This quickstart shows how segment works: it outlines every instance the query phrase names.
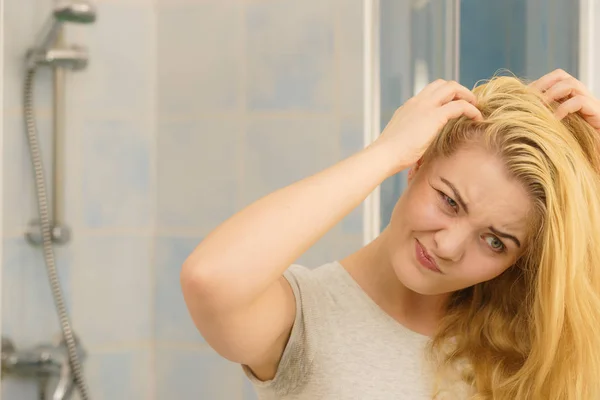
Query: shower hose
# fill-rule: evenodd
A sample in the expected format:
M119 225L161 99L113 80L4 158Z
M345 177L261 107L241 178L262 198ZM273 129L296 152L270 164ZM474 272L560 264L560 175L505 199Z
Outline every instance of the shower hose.
M34 109L33 88L36 72L36 68L30 68L26 74L24 89L24 113L27 136L34 175L42 240L43 254L46 266L49 282L68 355L71 370L75 384L79 391L81 400L90 400L88 389L85 382L81 363L77 350L77 343L69 319L60 282L58 277L52 240L52 227L48 211L49 207L42 158L38 140Z

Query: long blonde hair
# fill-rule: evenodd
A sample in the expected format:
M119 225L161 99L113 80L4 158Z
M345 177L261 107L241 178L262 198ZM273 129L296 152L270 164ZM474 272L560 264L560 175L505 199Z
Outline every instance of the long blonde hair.
M540 93L514 77L495 77L475 89L484 121L477 122L464 118L454 120L445 127L425 154L424 159L450 155L465 144L477 144L501 157L510 175L526 188L534 204L525 254L503 274L494 279L454 293L438 331L432 341L430 349L436 363L438 382L435 398L443 398L446 371L461 371L457 379L470 385L474 393L472 399L516 400L534 399L600 400L600 135L578 115L571 115L560 121L552 115L557 103L547 104Z

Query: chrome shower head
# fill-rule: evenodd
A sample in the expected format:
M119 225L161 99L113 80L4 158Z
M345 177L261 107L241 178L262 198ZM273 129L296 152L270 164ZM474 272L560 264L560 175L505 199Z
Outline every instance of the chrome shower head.
M96 18L96 11L93 5L89 2L80 0L81 1L73 2L63 1L56 6L53 13L57 21L64 22L82 23L85 24L94 22Z
M54 9L53 14L47 22L38 39L34 48L39 51L45 51L52 47L56 41L58 34L63 23L68 22L85 24L94 22L96 19L96 11L93 5L89 1L80 0L70 2L64 1L59 3Z

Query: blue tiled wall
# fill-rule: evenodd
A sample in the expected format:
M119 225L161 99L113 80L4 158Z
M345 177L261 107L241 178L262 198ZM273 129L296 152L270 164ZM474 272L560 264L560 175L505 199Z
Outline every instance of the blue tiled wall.
M244 54L242 44L242 9L239 1L215 1L179 0L173 1L159 0L157 16L158 86L160 113L175 116L202 115L237 110L242 104L243 94L241 90Z
M179 287L179 266L192 249L210 230L236 211L269 192L330 165L362 148L362 0L258 1L234 0L124 0L96 2L99 18L93 26L67 26L67 41L89 46L91 61L86 71L68 73L65 179L65 219L73 231L73 241L57 250L59 269L74 327L89 353L84 368L94 400L164 400L169 399L250 400L256 396L238 366L220 358L208 347L189 319ZM22 123L21 96L23 54L50 11L52 0L23 0L5 4L4 126L2 332L22 348L53 339L59 332L41 253L24 241L23 230L36 213L29 158ZM339 258L362 245L362 211L360 206L298 261L310 266ZM49 71L42 70L36 88L38 124L49 178L50 174L51 81ZM6 377L2 382L2 400L37 398L35 384Z
M184 228L199 233L203 236L211 229L233 213L236 209L240 181L241 165L242 134L243 125L239 118L223 116L188 117L184 119L161 117L158 126L157 164L158 196L157 222L160 230L180 230Z
M157 169L158 201L157 215L155 327L157 378L156 398L193 399L200 393L207 399L255 399L254 392L238 366L216 356L196 332L183 305L177 274L180 264L192 248L211 230L234 212L272 191L320 170L362 148L362 2L357 0L266 1L201 2L197 1L160 2L158 16L158 96ZM363 213L359 208L297 261L312 267L344 255L361 246Z
M67 246L57 248L56 255L62 284L74 327L88 353L85 365L86 376L94 399L155 399L154 334L154 247L156 211L155 157L156 139L156 10L151 1L97 2L99 18L96 24L88 26L68 26L67 41L88 45L91 57L89 69L67 75L67 116L64 176L65 220L72 229L72 240ZM18 349L56 340L60 332L40 249L31 247L23 238L25 225L36 216L32 174L22 118L23 55L47 17L54 2L49 0L28 0L8 3L5 9L4 86L3 207L2 334L11 337ZM47 178L51 177L51 83L49 70L40 70L36 85L35 104ZM1 386L3 400L37 398L36 384L4 376Z
M154 281L151 256L153 240L149 235L143 236L120 234L111 235L88 235L72 240L79 256L78 263L71 268L73 300L72 308L74 321L78 324L78 333L90 348L105 347L117 344L148 342L154 337L152 330L153 315L152 302Z
M165 346L159 344L156 352L157 374L157 399L171 399L194 400L199 398L214 399L241 399L244 381L238 365L225 360L206 347L202 348Z
M245 45L248 77L246 103L250 111L306 111L327 112L333 110L335 93L334 14L333 1L295 2L291 1L250 2L246 7L244 22L246 27Z
M181 343L196 345L203 345L204 341L189 317L181 291L178 270L187 256L199 242L202 238L196 237L186 237L162 236L157 239L155 260L156 268L155 309L154 330L156 340L166 345L177 345Z
M82 125L81 140L82 163L81 168L82 197L81 203L85 226L90 229L101 228L111 229L126 228L151 229L153 225L153 206L155 194L152 183L151 156L150 148L152 139L151 128L144 120L133 120L110 117L102 118L96 117L87 119Z

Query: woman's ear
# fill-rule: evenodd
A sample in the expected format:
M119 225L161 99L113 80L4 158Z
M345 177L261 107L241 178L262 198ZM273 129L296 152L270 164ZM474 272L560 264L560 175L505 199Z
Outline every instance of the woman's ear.
M408 173L408 180L410 183L414 177L416 173L420 168L423 162L423 160L421 157L413 167L412 166Z

